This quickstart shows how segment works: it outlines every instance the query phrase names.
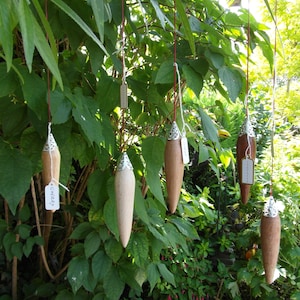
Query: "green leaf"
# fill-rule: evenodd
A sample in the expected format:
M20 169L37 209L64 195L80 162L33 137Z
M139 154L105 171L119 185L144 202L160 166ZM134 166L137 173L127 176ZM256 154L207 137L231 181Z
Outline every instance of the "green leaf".
M21 0L19 1L18 10L18 15L20 26L22 37L26 63L30 73L32 70L32 64L34 49L34 29L35 31L33 19L35 17L33 16L26 0Z
M88 180L87 190L88 192L89 198L90 198L94 208L98 210L103 207L106 200L107 200L108 196L106 189L106 183L109 175L108 172L104 172L99 169L98 169L93 173L92 173Z
M198 97L203 87L203 80L202 76L191 67L187 65L183 65L183 73L186 79L188 87L190 87L193 91L197 97Z
M7 232L4 236L2 242L3 245L5 250L5 254L7 258L9 261L12 260L13 256L12 251L12 246L15 242L16 240L16 236L15 234L11 232Z
M105 250L107 254L112 260L115 263L119 260L123 252L123 249L120 243L113 238L111 238L105 242Z
M184 29L185 36L189 43L193 56L195 56L196 51L195 48L195 43L194 38L186 12L181 0L175 0L176 4L176 8L180 16Z
M175 217L171 217L170 220L173 224L175 224L177 228L184 236L189 238L191 239L198 240L199 238L199 236L196 229L195 228L188 220L174 216Z
M15 19L16 19L14 14L15 12L13 4L13 1L9 0L5 0L1 2L0 17L0 43L3 49L7 66L7 71L9 71L12 65L13 51L13 30L16 24Z
M78 257L73 258L70 262L67 273L67 277L70 284L72 288L73 293L75 294L80 288L83 284L86 278L88 277L89 273L89 266L88 262L86 258L82 256L78 256Z
M11 251L12 255L17 257L20 261L22 259L23 253L23 244L20 242L14 242L11 246Z
M104 40L104 11L105 13L104 6L104 1L102 0L90 0L90 4L92 8L96 23L101 41L103 42Z
M12 70L8 72L6 71L7 67L7 66L4 62L0 63L0 96L1 98L10 94L14 92L14 91L17 87L19 83L18 82L16 79L15 73Z
M209 152L207 146L202 143L202 141L200 141L199 144L199 153L198 162L199 164L208 160L209 158Z
M239 95L241 91L242 87L242 78L240 73L236 70L231 69L225 66L223 66L218 70L218 74L221 80L224 84L226 86L229 97L234 102Z
M52 121L51 119L52 124L63 124L63 123L67 122L70 117L72 109L72 105L70 101L66 98L64 94L57 90L53 91L52 90L50 94L51 104L51 111Z
M160 7L159 3L155 0L150 0L150 1L152 5L155 10L157 16L160 21L162 27L165 29L165 25L168 24L173 28L173 24L172 23L166 16L160 8Z
M92 38L92 39L102 50L108 57L109 55L104 46L94 33L90 27L84 22L78 14L67 5L64 1L60 0L50 0L56 5L71 18L74 20L87 35Z
M111 300L119 300L122 293L124 289L125 285L125 284L121 279L116 269L114 268L109 272L108 272L103 281L103 285L106 297Z
M146 264L148 257L149 248L149 244L148 239L146 233L133 233L129 242L128 246L128 250L131 254L134 260L135 264L140 267L144 266Z
M24 79L24 83L22 86L22 90L26 101L30 109L35 113L39 120L47 120L47 102L46 100L47 90L45 81L36 74L34 73L29 74L27 69L23 67L20 67L20 72Z
M144 198L143 197L140 186L136 185L135 189L135 193L134 210L135 214L146 224L148 225L150 221L149 222L149 217L147 213L146 204L146 202Z
M149 186L151 191L156 198L165 206L165 203L161 187L159 172L163 165L164 159L164 149L165 145L163 140L158 137L149 137L144 139L142 145L142 154L145 160L146 164L146 181Z
M119 236L118 223L117 218L116 205L114 200L110 199L105 203L104 208L103 215L105 222L105 223L108 228L114 235L117 239Z
M102 280L105 276L108 272L109 273L112 267L112 260L106 255L104 251L100 250L93 256L92 261L92 268L93 276L98 280Z
M235 280L234 282L230 282L228 285L228 289L230 290L231 295L233 299L239 296L240 294L238 283Z
M161 275L166 281L170 283L175 287L176 287L175 279L173 274L167 269L166 265L162 263L158 263L157 266Z
M157 267L157 264L153 263L150 263L147 268L147 274L148 280L150 284L150 293L152 292L155 286L159 280L160 278L160 274Z
M174 82L174 71L173 60L167 60L162 63L159 68L155 78L155 84L170 84Z
M76 226L74 230L70 236L69 238L72 239L84 239L93 229L90 223L86 222L82 222L84 223L81 223L77 226Z
M86 258L88 258L95 253L98 249L100 245L101 239L99 233L95 231L91 231L87 236L84 241L84 246L85 254Z
M96 117L94 110L95 102L91 98L83 96L77 89L77 92L73 99L75 106L72 110L72 114L75 120L80 126L83 132L87 138L90 144L97 143L95 144L99 145L103 138L102 133L102 127L100 121Z
M35 19L33 19L34 25L34 43L39 53L47 66L57 81L61 89L63 90L63 84L61 76L56 59L57 59L54 55L41 28L40 26Z
M213 52L212 52L207 49L205 52L205 56L212 62L213 66L217 69L221 68L224 64L224 58L221 54Z
M201 108L199 108L199 112L201 119L201 123L203 132L205 136L208 140L210 140L215 143L219 143L218 136L218 132L216 127L212 120L205 111Z
M21 199L25 194L29 188L30 183L32 174L32 166L30 161L20 151L13 149L3 149L0 153L0 188L1 194L6 200L12 213L15 214L18 205Z
M23 246L23 251L25 256L27 257L31 254L33 246L35 245L35 241L34 237L29 237L26 241L24 245Z
M30 209L27 203L25 203L21 210L19 212L19 217L20 221L25 222L30 218L31 214L31 213Z
M20 225L16 227L17 231L22 239L27 239L30 235L32 228L32 226L25 224L20 224Z

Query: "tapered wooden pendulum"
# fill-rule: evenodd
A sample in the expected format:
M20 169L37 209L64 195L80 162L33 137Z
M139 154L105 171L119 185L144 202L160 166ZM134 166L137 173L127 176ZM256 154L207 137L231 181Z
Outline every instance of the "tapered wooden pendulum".
M42 154L42 165L43 163L42 176L43 184L45 187L45 209L53 211L59 209L59 184L60 170L61 156L56 142L51 132L49 132L48 137L43 149Z
M278 259L280 243L281 227L281 223L278 211L276 204L272 195L265 205L264 211L261 220L261 224L260 228L261 232L261 243L263 263L265 274L266 281L269 285L275 280L274 278L276 266Z
M115 178L115 185L116 203L117 211L118 225L120 237L121 242L124 248L127 246L131 233L132 226L134 205L135 187L135 178L132 165L126 152L123 152L121 158L117 167Z
M247 116L245 121L242 126L237 142L236 148L237 156L237 161L238 175L242 202L245 204L247 203L249 198L251 185L253 184L254 180L254 164L256 153L256 145L255 134L251 123L248 116Z
M181 135L178 127L175 121L173 121L166 145L165 150L165 169L167 190L168 198L167 196L168 207L170 212L174 213L176 210L180 195L180 192L183 180L184 170L184 166L182 154L181 141Z

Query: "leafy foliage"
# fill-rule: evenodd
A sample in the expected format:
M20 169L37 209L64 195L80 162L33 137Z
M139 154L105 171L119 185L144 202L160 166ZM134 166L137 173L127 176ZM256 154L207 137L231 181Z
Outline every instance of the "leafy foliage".
M299 240L290 240L291 234L284 235L283 247L294 246L281 261L288 277L292 280L294 289L289 289L289 281L282 278L277 288L266 287L263 280L260 253L248 263L241 254L258 238L257 225L263 201L258 197L260 185L254 187L252 200L260 199L257 208L252 201L248 208L236 205L239 196L234 173L234 143L243 118L242 102L245 94L245 77L243 63L247 33L248 12L242 9L236 14L224 9L215 1L176 1L177 61L182 86L184 118L190 129L187 133L192 157L191 165L186 168L184 187L176 215L168 215L165 201L166 191L164 176L163 155L166 137L174 112L173 74L174 18L172 1L145 1L141 3L125 3L125 47L126 79L129 91L129 110L123 114L119 107L122 64L119 33L122 22L121 1L92 0L6 1L2 3L0 14L0 80L0 257L1 275L0 296L17 298L80 299L160 299L161 295L178 296L184 298L222 296L236 299L252 292L253 298L290 292L296 298L299 279L293 262L299 253ZM128 246L125 250L119 242L114 189L114 175L116 163L124 146L134 167L136 183L133 230ZM43 210L44 192L41 177L42 165L40 156L46 137L49 120L61 154L61 181L70 191L60 190L61 210L52 214ZM271 47L263 25L250 16L251 50L259 46L272 65ZM264 157L267 135L263 129L266 116L263 109L252 107L257 120L256 128L262 133L260 157ZM291 188L283 197L291 212L284 221L286 227L292 222L292 213L298 214L290 199ZM227 128L232 136L226 140L219 140L218 128ZM181 129L182 120L176 117ZM121 133L124 123L127 129Z

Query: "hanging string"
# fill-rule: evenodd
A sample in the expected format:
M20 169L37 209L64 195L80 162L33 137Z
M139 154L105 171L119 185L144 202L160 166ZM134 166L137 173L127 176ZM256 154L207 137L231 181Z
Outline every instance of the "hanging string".
M271 165L270 192L270 196L274 195L273 194L273 183L274 163L274 159L275 155L274 146L275 125L275 107L276 89L277 75L276 71L276 67L277 63L276 64L277 48L277 36L276 32L277 24L277 0L275 1L274 24L275 29L274 32L274 60L272 84L272 109L271 116L272 120L271 129Z
M176 4L176 0L174 0L174 8L173 29L173 52L174 50L173 56L174 62L173 67L174 65L173 80L173 85L174 83L173 90L174 100L173 117L173 121L176 121L176 107L177 105L176 94L177 96L176 91L177 73L177 67L176 69L177 63L177 41L176 22L176 11L177 9Z
M122 67L122 83L123 87L127 87L126 80L126 72L125 53L125 4L124 0L122 0L122 9L121 34L121 47ZM125 138L124 136L126 123L125 116L125 108L121 106L121 121L120 140L120 150L123 151L125 147ZM120 97L122 97L122 90L121 93ZM127 93L127 88L125 92Z
M250 52L250 5L249 0L248 1L248 12L247 31L247 52L246 71L246 82L245 101L245 107L246 115L248 118L249 114L248 108L249 86L249 70Z

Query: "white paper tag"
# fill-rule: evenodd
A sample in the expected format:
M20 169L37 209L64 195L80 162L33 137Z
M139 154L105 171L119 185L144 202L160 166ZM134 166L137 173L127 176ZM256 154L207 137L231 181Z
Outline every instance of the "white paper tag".
M128 99L127 88L127 84L123 82L122 83L120 87L120 104L121 108L126 109L128 108Z
M253 184L254 180L254 162L252 159L246 158L242 160L242 183L245 184Z
M184 164L188 164L190 160L189 155L188 142L186 137L184 135L181 139L181 145L183 161Z
M45 188L45 209L48 210L57 210L60 208L59 195L59 187L53 183L51 181Z

